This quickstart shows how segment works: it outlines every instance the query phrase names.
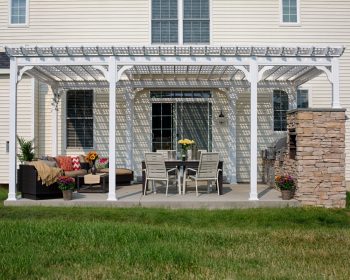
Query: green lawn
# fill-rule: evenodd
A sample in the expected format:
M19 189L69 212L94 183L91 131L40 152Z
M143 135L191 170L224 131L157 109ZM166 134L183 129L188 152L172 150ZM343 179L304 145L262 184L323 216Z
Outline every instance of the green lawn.
M350 279L350 210L302 209L262 209L209 211L205 210L173 210L136 208L132 209L52 208L20 208L0 206L0 279ZM0 189L0 198L5 199L6 195L5 191Z

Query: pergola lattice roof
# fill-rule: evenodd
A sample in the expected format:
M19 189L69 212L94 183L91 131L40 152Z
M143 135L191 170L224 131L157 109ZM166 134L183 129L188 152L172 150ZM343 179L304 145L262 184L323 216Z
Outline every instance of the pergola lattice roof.
M122 80L136 81L161 79L165 80L178 79L235 82L246 80L245 70L249 67L242 65L238 66L233 63L229 66L227 61L231 59L246 59L250 57L277 58L292 58L297 59L295 63L286 65L278 64L268 67L261 77L260 81L288 82L298 85L308 81L323 73L316 65L298 64L298 59L314 59L338 57L344 53L344 47L314 46L207 46L53 46L11 47L5 47L8 57L38 59L39 62L26 71L29 75L41 78L44 82L65 84L73 82L90 82L99 83L107 81L102 69L108 70L108 66L101 64L99 70L93 65L74 63L59 63L55 66L55 61L60 59L101 58L113 56L120 58L130 58L130 61L142 57L147 63L129 64L131 67L124 71ZM205 61L200 65L191 62L197 58L220 59L226 60L226 65L220 65L220 62L212 63ZM171 63L166 65L162 64L162 57L173 59ZM40 61L44 58L56 60L48 64ZM146 58L155 59L160 58L153 63L149 63ZM178 63L177 58L185 58L186 62ZM126 65L118 64L118 70ZM260 66L260 70L265 66Z

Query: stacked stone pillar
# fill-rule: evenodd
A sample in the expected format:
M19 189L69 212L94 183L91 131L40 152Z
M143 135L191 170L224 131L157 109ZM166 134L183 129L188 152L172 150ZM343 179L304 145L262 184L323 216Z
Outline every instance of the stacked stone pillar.
M345 109L298 109L288 112L288 130L289 134L287 140L288 145L282 166L275 171L280 174L289 174L295 177L297 186L295 198L300 201L302 205L307 205L328 207L341 208L345 207L346 199L345 174ZM294 159L290 158L290 133L296 133L296 155Z

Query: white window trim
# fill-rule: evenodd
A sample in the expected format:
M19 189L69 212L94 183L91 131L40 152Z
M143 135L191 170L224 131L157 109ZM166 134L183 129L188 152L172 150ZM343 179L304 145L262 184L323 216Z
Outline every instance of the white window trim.
M296 27L301 26L301 21L300 16L301 18L300 5L300 0L297 0L297 22L284 22L283 19L283 0L279 0L280 8L280 26L287 27Z
M311 95L312 97L311 92L312 91L310 87L300 86L296 88L298 89L296 90L307 90L308 92L308 108L312 108L312 102ZM296 99L298 105L298 95L296 91Z
M184 44L183 41L183 27L184 13L183 4L184 0L177 0L178 2L178 41L176 45L182 46L185 45L190 45L203 46L210 45L212 42L212 29L213 31L212 24L212 0L208 0L209 4L209 43L205 44L199 43L188 43ZM152 0L149 0L149 44L152 45L170 45L166 43L152 43Z
M29 26L29 0L26 0L26 15L25 22L26 23L22 24L11 23L12 11L12 1L14 0L9 0L8 3L8 27L15 28L28 28Z

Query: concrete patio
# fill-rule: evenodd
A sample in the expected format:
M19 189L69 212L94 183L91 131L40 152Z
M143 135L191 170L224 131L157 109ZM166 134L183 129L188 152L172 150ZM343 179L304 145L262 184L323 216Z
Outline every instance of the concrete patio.
M61 199L39 200L19 199L15 201L5 201L4 206L30 206L77 207L143 207L166 208L188 208L193 209L197 208L216 209L251 208L268 207L268 208L299 207L299 202L295 200L282 201L280 192L263 184L258 184L258 201L249 201L249 194L250 189L249 184L224 185L224 195L218 196L215 190L209 193L204 185L199 188L200 195L197 197L193 185L188 186L185 195L178 195L176 187L169 187L169 195L165 197L165 187L157 185L157 193L155 194L149 191L147 195L143 197L140 184L132 184L134 185L117 187L117 191L118 201L107 201L108 193L73 193L73 200L69 201L65 201Z

